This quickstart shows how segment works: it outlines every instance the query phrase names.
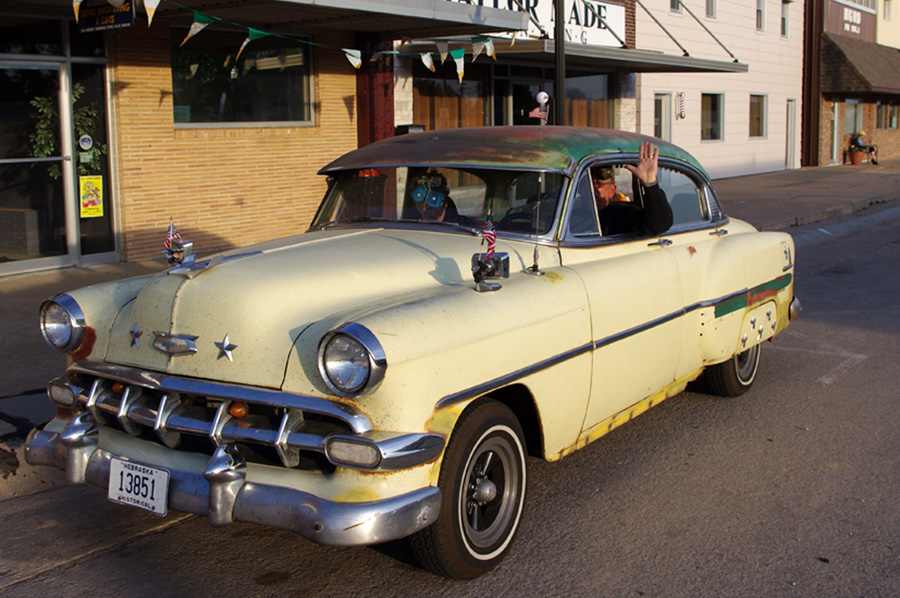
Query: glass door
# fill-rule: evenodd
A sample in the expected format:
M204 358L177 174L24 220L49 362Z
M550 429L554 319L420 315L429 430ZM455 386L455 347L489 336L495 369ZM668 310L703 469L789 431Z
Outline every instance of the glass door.
M57 267L74 263L71 233L67 224L71 220L67 213L67 189L72 183L68 162L71 158L71 146L62 133L62 123L68 115L68 111L60 112L64 75L58 63L0 63L0 274L44 267ZM21 267L27 261L28 268Z
M112 186L110 182L108 154L106 102L103 65L75 63L71 65L72 79L71 103L72 109L76 199L81 264L109 260L105 259L97 260L101 255L114 253Z

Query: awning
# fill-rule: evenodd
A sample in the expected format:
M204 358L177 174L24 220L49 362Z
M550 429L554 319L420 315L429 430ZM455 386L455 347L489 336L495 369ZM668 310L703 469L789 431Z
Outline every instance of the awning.
M749 65L734 61L715 60L668 54L660 52L613 47L567 43L565 47L567 69L572 68L600 72L618 71L639 73L664 72L748 72ZM535 65L551 66L555 65L555 42L551 39L537 39L517 40L514 45L509 46L509 40L502 38L494 38L494 46L498 58L509 58ZM434 42L425 40L416 40L413 44L417 51L439 51Z
M567 68L609 69L618 71L637 72L748 72L748 65L734 61L723 61L668 54L658 52L617 47L578 45L568 42L565 46ZM552 63L555 59L555 42L551 39L517 41L513 47L503 47L505 44L495 44L499 55L528 61Z
M900 95L900 50L843 36L824 33L823 38L820 75L821 81L820 88L823 93L858 93Z
M483 7L444 0L252 0L244 1L222 0L178 0L176 4L166 0L162 0L154 18L184 19L190 25L193 10L228 21L258 28L267 32L286 35L299 35L332 32L368 33L384 40L407 38L481 34L526 29L528 21L526 14L516 11ZM1 0L0 14L39 15L72 18L72 0Z

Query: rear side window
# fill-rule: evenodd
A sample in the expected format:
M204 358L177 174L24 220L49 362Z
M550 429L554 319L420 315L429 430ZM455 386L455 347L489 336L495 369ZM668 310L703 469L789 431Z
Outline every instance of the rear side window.
M709 215L707 203L703 191L696 182L685 174L668 168L661 167L658 172L659 184L665 192L673 213L673 227L708 221Z

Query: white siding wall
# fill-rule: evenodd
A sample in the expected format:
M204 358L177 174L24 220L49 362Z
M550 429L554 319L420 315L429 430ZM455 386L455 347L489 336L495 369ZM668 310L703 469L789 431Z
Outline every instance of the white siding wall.
M717 19L705 19L705 0L682 0L740 61L750 67L748 73L641 74L638 79L638 131L652 136L654 132L654 93L672 93L674 112L677 108L676 93L685 92L685 118L672 117L672 142L693 153L715 178L781 170L785 169L787 140L787 99L795 100L793 165L800 164L800 117L802 106L802 56L804 0L789 3L789 31L786 37L781 36L781 0L765 0L765 32L756 31L756 1L718 0ZM645 4L693 57L728 61L733 60L700 26L686 11L680 15L669 12L669 0L645 0ZM724 94L724 133L722 141L701 140L701 93ZM680 54L680 50L646 14L637 6L636 40L638 49ZM749 138L749 116L750 94L767 96L766 137Z

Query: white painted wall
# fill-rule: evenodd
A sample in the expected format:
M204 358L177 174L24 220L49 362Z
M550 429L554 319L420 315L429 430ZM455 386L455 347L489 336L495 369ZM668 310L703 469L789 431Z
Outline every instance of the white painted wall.
M672 117L672 142L694 154L714 178L718 178L782 170L786 167L787 127L787 100L795 100L793 165L800 165L800 116L802 109L802 77L804 0L789 2L788 36L781 36L781 0L765 0L765 31L756 31L756 4L754 0L718 0L716 19L705 18L705 0L682 0L690 9L741 62L750 66L747 73L656 74L646 73L638 76L638 131L652 136L654 131L654 93L672 93L673 111L677 110L676 93L684 91L686 118ZM668 0L643 0L645 4L693 57L729 61L733 60L685 10L682 14L670 13ZM701 140L701 93L724 93L725 112L724 139L717 141ZM636 6L636 40L638 49L662 51L669 54L681 54L680 50L639 6ZM751 95L767 95L767 135L763 138L749 138L749 108Z

